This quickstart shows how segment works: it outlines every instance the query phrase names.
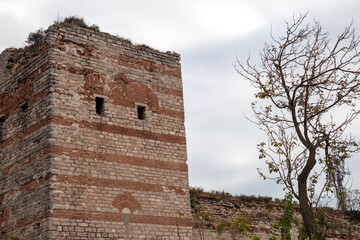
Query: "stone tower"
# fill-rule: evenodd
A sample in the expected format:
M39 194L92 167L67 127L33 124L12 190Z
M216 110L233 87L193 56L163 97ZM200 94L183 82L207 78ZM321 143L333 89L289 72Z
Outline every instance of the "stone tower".
M43 45L23 49L7 49L0 54L0 64L0 213L1 235L7 234L19 237L24 240L55 239L178 239L192 239L192 232L188 185L188 178L180 56L175 53L158 51L143 45L133 45L130 41L88 28L62 24L48 27Z

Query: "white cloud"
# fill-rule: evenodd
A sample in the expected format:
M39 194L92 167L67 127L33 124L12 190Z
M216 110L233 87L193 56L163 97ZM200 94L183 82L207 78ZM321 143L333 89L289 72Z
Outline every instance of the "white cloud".
M163 50L174 49L178 51L193 47L198 47L205 44L212 44L218 42L245 35L263 25L263 20L260 16L240 2L215 0L208 1L200 0L198 1L186 0L184 1L152 1L142 5L135 4L137 1L128 4L124 4L125 11L120 11L119 15L114 19L114 23L111 27L111 31L119 33L121 35L129 36L137 42L145 42L150 45ZM115 29L114 26L119 26L119 29Z

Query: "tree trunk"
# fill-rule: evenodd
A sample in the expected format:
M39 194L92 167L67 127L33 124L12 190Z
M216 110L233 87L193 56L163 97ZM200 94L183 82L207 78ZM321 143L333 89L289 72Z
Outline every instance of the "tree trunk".
M315 219L308 199L307 184L307 180L311 171L315 165L316 163L315 155L316 151L315 149L310 149L309 157L305 166L298 178L299 201L300 205L300 210L305 228L306 232L310 238L313 233L314 235L315 225L314 227Z

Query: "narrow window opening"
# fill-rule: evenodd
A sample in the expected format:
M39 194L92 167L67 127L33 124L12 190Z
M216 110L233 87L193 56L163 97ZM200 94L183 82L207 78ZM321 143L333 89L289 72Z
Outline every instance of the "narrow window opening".
M137 106L138 119L140 120L144 120L145 118L145 106Z
M104 98L98 97L96 97L96 112L98 115L102 115L104 111Z
M28 102L27 101L23 103L20 105L20 109L23 113L24 112L28 109Z
M0 142L3 141L3 124L5 121L5 117L3 116L1 117L0 118Z

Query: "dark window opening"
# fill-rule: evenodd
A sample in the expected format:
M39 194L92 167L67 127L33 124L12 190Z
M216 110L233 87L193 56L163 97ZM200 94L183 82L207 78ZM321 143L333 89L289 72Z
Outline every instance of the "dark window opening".
M3 141L3 124L5 121L5 117L3 116L1 117L0 118L0 142Z
M137 106L138 119L140 120L144 120L145 118L145 106Z
M24 112L28 109L28 102L27 101L23 103L20 105L20 109L23 113Z
M104 98L98 97L96 97L96 112L98 115L102 115L104 111Z

